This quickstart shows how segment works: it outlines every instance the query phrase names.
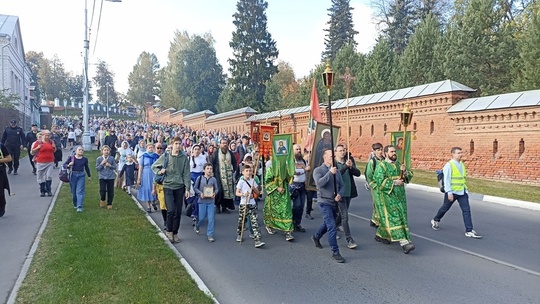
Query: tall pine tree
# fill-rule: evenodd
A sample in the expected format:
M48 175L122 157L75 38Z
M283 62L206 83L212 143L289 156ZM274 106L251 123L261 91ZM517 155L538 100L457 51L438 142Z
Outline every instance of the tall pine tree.
M523 35L518 42L519 50L519 61L517 75L513 88L517 90L525 90L540 89L540 8L540 4L534 3L530 8L525 17L529 20L526 25Z
M234 19L233 24L237 27L229 44L233 51L233 58L229 59L231 79L229 81L232 90L231 94L225 95L235 99L235 103L239 106L250 106L259 111L267 107L264 103L264 98L266 87L266 83L277 71L277 67L274 62L277 58L279 53L275 43L267 29L267 23L266 10L268 6L267 1L261 0L239 0L237 3L237 12L233 15ZM220 101L227 104L232 102L220 98Z
M328 59L332 61L340 50L346 45L352 45L356 47L358 43L354 40L354 36L359 33L354 28L352 17L352 10L355 9L350 6L350 0L332 0L332 5L329 10L328 8L330 20L326 23L330 26L326 29L323 30L327 32L325 39L325 50L322 54L322 60L324 61Z

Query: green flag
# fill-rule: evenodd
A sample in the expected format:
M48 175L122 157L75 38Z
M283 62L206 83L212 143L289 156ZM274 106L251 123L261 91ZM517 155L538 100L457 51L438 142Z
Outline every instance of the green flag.
M295 170L294 151L293 152L292 134L274 134L272 140L272 166L273 172L275 177L279 177L283 181L289 181L288 179L294 177Z
M392 132L391 140L391 144L396 148L396 152L398 160L401 164L402 160L403 151L405 154L405 163L407 170L410 170L411 162L411 155L410 153L411 149L411 131L407 131L404 142L404 131L398 132Z

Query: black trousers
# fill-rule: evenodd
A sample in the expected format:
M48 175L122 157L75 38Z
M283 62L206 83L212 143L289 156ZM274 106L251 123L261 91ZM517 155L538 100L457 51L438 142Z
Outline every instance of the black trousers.
M167 209L167 219L166 224L168 232L172 232L174 234L178 234L179 229L182 210L185 193L185 186L178 189L163 188L164 191L165 201Z
M18 170L19 166L20 152L20 146L7 146L6 144L6 147L8 151L12 158L12 161L8 163L7 163L10 170L13 169Z
M100 190L100 199L101 201L105 201L107 194L107 205L112 205L113 200L114 196L114 179L99 179Z

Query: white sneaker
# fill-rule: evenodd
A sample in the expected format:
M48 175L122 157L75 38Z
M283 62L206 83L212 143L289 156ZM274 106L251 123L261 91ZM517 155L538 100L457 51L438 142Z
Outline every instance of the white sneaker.
M272 235L276 233L275 232L274 229L269 227L265 227L268 233L268 234Z
M433 230L438 230L436 231L440 230L439 221L435 221L433 218L431 221L431 225Z
M481 239L482 237L482 236L477 234L473 229L472 231L468 232L465 233L466 238L467 237Z
M238 242L242 242L242 239L240 235L237 235L236 241Z

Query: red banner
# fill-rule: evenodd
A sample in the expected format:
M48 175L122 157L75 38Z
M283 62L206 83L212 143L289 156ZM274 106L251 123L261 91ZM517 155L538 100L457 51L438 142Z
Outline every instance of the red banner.
M259 144L259 149L262 156L266 159L268 159L272 154L272 140L274 132L274 126L259 126L260 130Z

